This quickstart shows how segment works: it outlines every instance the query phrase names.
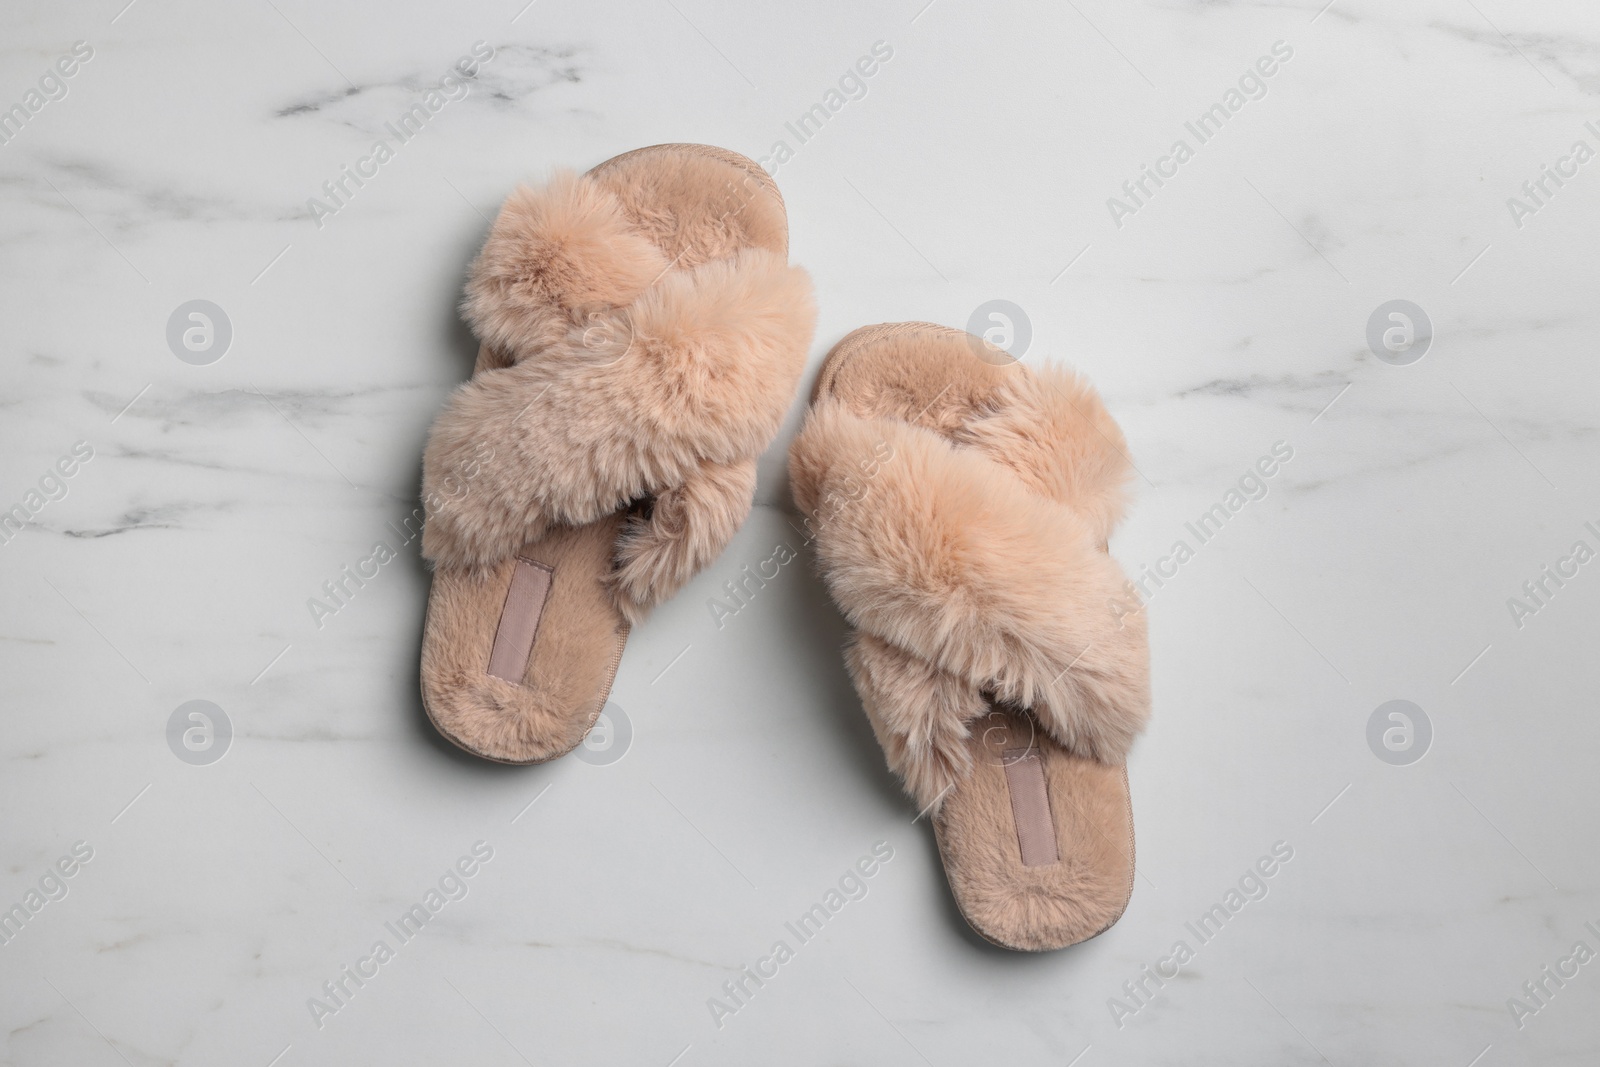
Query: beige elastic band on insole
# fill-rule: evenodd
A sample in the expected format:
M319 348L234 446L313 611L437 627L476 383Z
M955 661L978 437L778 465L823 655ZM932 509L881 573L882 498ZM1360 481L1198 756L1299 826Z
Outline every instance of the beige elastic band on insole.
M1017 748L1005 751L1002 757L1022 862L1025 867L1049 866L1059 861L1056 829L1050 807L1042 761L1036 749Z
M526 670L552 581L553 568L548 565L519 556L516 561L498 625L487 669L488 674L519 685Z

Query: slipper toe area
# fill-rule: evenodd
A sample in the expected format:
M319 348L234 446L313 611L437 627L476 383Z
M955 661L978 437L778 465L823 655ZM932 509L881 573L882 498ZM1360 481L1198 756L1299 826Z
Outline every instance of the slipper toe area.
M957 906L974 930L991 942L1016 950L1049 951L1085 941L1112 926L1123 913L1131 894L1134 864L1131 811L1125 769L1074 755L1043 738L1035 750L1042 763L1058 857L1055 863L1033 866L1024 865L1005 765L992 751L984 753L982 731L976 731L974 770L943 802L934 821L941 852Z
M626 153L591 169L589 176L619 199L633 224L656 244L678 267L691 268L707 261L731 256L744 248L762 248L787 259L788 229L785 204L773 180L758 164L742 155L704 145L662 144Z
M439 566L434 575L421 657L422 697L429 716L440 732L460 747L481 757L505 763L528 764L550 760L576 748L596 720L608 695L629 627L603 580L623 517L618 514L581 527L561 528L524 547L518 555L549 567L549 590L541 605L534 640L519 682L488 673L518 559L512 557L484 570Z

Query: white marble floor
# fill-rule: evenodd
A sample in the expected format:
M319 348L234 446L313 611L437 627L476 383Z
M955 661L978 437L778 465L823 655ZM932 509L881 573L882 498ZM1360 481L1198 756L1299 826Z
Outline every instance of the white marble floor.
M0 506L28 523L0 534L0 907L23 906L0 947L0 1059L13 1064L763 1064L1582 1065L1600 1060L1600 724L1593 712L1600 681L1600 362L1596 361L1600 161L1600 13L1590 4L1481 0L1000 4L960 0L752 5L723 0L473 0L460 4L17 0L0 11ZM526 769L473 762L432 735L417 701L417 647L427 582L413 543L320 629L306 603L415 508L424 429L473 354L452 307L489 215L514 182L660 141L724 144L775 167L822 310L812 361L855 325L902 318L988 325L988 301L1007 301L1024 360L1069 360L1095 378L1134 446L1140 500L1112 551L1149 584L1156 715L1131 764L1141 875L1123 921L1094 942L1041 958L1005 953L971 936L952 907L930 835L886 771L838 659L843 626L802 557L719 629L707 603L729 576L792 540L782 459L802 403L765 462L760 506L724 559L632 636L612 697L629 725L600 755ZM874 846L893 856L848 906L729 1017L707 1005ZM336 202L323 191L383 138L393 154ZM425 130L401 144L385 127L433 89L441 99ZM1240 506L1203 544L1186 524L1230 498ZM445 902L420 932L390 929L432 891ZM1230 899L1238 909L1203 942L1188 925ZM829 118L802 142L790 126L817 103Z

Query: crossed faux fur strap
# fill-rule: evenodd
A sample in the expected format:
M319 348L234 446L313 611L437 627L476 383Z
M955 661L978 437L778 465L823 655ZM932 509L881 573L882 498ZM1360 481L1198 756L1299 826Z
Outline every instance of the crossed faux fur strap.
M772 252L752 247L689 269L675 268L627 217L616 197L590 178L563 174L541 190L520 189L509 198L473 268L462 310L482 341L511 361L511 366L483 370L455 391L430 432L424 460L424 498L449 501L429 512L423 542L424 556L440 565L480 568L495 564L555 525L586 524L642 499L651 501L648 516L632 519L619 540L613 586L619 606L631 620L674 591L719 554L748 513L754 493L756 459L776 433L803 367L816 316L809 277Z
M899 420L861 418L836 399L819 402L792 451L801 506L811 515L820 567L833 596L857 631L846 661L890 763L922 806L934 804L970 767L967 723L984 713L991 699L1030 709L1053 739L1079 754L1118 764L1149 715L1146 637L1142 612L1129 608L1122 570L1102 549L1107 517L1121 512L1101 491L1076 508L1037 490L1048 474L1021 458L1029 478L993 458L993 452Z

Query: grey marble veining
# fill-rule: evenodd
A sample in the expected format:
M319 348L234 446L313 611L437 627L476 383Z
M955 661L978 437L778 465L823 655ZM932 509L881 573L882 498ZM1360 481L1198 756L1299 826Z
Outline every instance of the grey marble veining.
M208 5L98 0L0 11L0 112L39 94L20 130L0 126L0 513L21 506L28 526L0 534L0 909L38 904L0 947L0 1062L20 1064L718 1063L1587 1066L1600 1052L1600 950L1600 721L1592 714L1600 620L1600 541L1600 363L1595 362L1600 216L1600 13L1578 2L994 4L955 0L750 6L700 0ZM1137 503L1110 547L1148 593L1157 710L1130 764L1141 874L1123 920L1095 941L1043 958L1002 953L968 933L950 901L930 833L888 774L839 660L843 631L790 514L783 460L803 399L762 464L757 508L724 557L632 634L612 695L633 728L623 759L514 769L474 762L434 735L417 700L417 652L429 580L411 533L426 427L475 354L455 311L466 267L511 186L662 141L706 141L770 161L790 210L792 257L815 277L821 317L811 363L862 323L920 318L965 327L988 301L1009 300L1028 318L1026 361L1067 360L1093 377L1131 442ZM721 988L879 841L895 859L747 1003L719 1016ZM168 341L168 319L194 299L222 308L232 339L214 363L183 362ZM185 762L167 738L175 711L195 699L220 707L232 732L216 763ZM1386 763L1368 721L1397 698L1422 708L1433 734L1420 761ZM1370 343L1368 317L1396 298L1423 308L1433 339L1420 361ZM893 50L864 90L803 139L791 128L876 41ZM1214 937L1189 928L1275 846L1294 854ZM419 933L390 931L461 856L493 851ZM1293 53L1205 139L1188 128L1279 43ZM416 132L389 129L480 43L493 54ZM785 545L798 556L732 616L713 608L725 582ZM337 606L323 586L381 543L395 557ZM325 190L381 140L392 155L335 200ZM1173 174L1127 191L1182 138L1190 149ZM44 80L78 41L94 52L57 86ZM361 986L342 976L382 943L389 954ZM1258 484L1247 476L1279 443L1294 455ZM1194 521L1230 498L1243 502L1203 538ZM1148 979L1181 941L1178 976Z

